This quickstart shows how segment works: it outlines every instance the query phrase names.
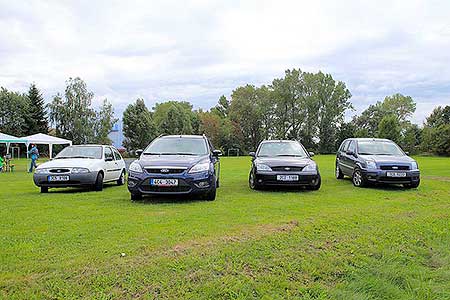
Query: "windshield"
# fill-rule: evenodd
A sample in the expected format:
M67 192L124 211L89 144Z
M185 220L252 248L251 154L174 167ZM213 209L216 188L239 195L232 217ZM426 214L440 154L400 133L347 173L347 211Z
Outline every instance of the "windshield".
M291 142L270 142L261 144L258 154L258 156L262 157L285 156L292 156L307 157L304 148L297 142L293 141Z
M175 138L163 138L157 139L150 144L145 151L143 155L204 155L208 154L207 146L204 139L194 138L177 137Z
M102 147L100 146L70 146L65 148L57 155L56 155L55 159L74 158L84 158L101 159L102 157Z
M361 155L386 155L399 156L403 156L404 154L402 151L395 143L387 141L358 141L358 153Z

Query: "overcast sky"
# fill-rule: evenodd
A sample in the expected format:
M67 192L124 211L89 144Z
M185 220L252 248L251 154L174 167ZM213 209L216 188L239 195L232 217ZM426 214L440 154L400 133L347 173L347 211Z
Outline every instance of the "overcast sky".
M294 68L315 72L321 70L346 83L353 96L352 100L357 112L388 95L399 92L413 97L417 103L417 111L412 120L420 124L436 105L450 105L450 0L362 1L281 1L169 1L20 1L0 0L0 86L13 90L26 91L31 82L36 82L48 102L56 92L63 92L68 77L81 77L95 94L95 106L105 97L114 104L116 113L120 116L127 104L139 97L143 97L149 107L166 100L186 100L193 103L194 107L207 109L214 105L222 94L229 96L237 86L247 84L270 84L273 78L282 77L285 69Z

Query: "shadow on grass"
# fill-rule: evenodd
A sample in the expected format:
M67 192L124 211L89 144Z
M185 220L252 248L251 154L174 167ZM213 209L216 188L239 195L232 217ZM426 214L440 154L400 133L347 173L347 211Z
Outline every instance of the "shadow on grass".
M214 202L212 201L206 201L208 200L202 198L202 196L196 195L144 195L142 200L136 201L132 201L136 203L149 204L186 204L196 202Z
M418 190L415 188L409 188L405 187L401 184L394 184L374 183L370 183L364 187L361 188L353 186L352 180L353 179L347 177L341 180L338 180L352 186L356 189L367 189L382 190L387 191L400 192L412 190Z
M101 193L101 191L95 191L90 187L65 187L63 188L49 188L49 194L67 194L86 193ZM113 188L115 187L120 188L120 187L114 184L105 184L103 187L104 190Z

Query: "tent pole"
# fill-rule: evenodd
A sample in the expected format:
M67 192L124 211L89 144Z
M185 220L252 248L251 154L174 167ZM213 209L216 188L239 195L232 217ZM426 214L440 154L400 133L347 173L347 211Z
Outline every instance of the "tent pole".
M26 148L27 160L29 157L29 152L28 154L29 150L28 147L29 149L29 143L26 143Z
M49 154L51 160L52 158L52 152L53 144L49 144Z
M10 152L10 142L8 142L6 143L7 149L7 154L11 153Z

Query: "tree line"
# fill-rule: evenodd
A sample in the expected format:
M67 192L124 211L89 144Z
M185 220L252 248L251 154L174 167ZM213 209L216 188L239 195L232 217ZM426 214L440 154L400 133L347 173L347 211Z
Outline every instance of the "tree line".
M351 137L379 137L393 140L412 153L427 152L442 155L450 155L450 106L437 107L421 126L411 123L410 119L416 109L416 104L411 97L398 94L385 97L348 121L344 120L347 113L352 111L351 94L344 82L335 80L330 74L305 72L299 69L286 70L283 77L274 79L271 84L258 86L248 84L234 89L229 98L221 96L215 106L208 110L194 109L191 103L184 101L169 101L156 104L152 109L147 108L143 99L139 99L128 105L122 116L124 139L123 146L130 151L143 148L156 137L162 134L205 134L210 138L214 146L227 154L229 149L239 149L240 154L255 150L260 141L264 139L295 139L301 141L308 150L323 153L333 153L344 139ZM47 105L35 84L31 84L27 93L17 93L0 87L0 131L12 135L23 136L41 132L50 132L60 137L72 140L75 144L92 143L111 144L108 135L117 119L112 104L105 99L97 110L92 107L93 94L81 78L69 78L63 93L56 94Z
M92 107L92 101L94 94L88 90L86 83L81 78L69 78L66 82L65 90L63 94L59 93L52 97L51 103L46 104L41 92L34 83L30 85L28 93L21 93L9 91L5 88L0 88L0 132L16 136L26 136L38 133L48 134L50 130L56 136L72 140L74 144L94 143L105 144L110 144L111 140L107 137L113 126L118 119L114 117L114 110L112 104L105 99L98 111Z
M422 128L410 121L417 105L411 97L400 94L394 94L370 106L359 115L354 116L350 121L345 122L345 114L353 109L350 92L342 81L337 81L329 74L304 72L299 69L285 71L284 77L274 79L270 85L255 86L249 85L237 87L232 93L229 99L224 96L220 97L217 104L208 111L194 110L189 102L170 101L158 104L151 110L146 107L143 98L128 106L123 115L124 145L129 150L144 148L153 139L161 134L206 134L215 146L225 153L230 149L239 149L242 154L255 150L262 139L295 139L301 141L308 150L323 153L334 153L344 139L352 137L374 137L391 139L411 153L427 152L442 155L450 155L450 106L436 108L426 120Z

